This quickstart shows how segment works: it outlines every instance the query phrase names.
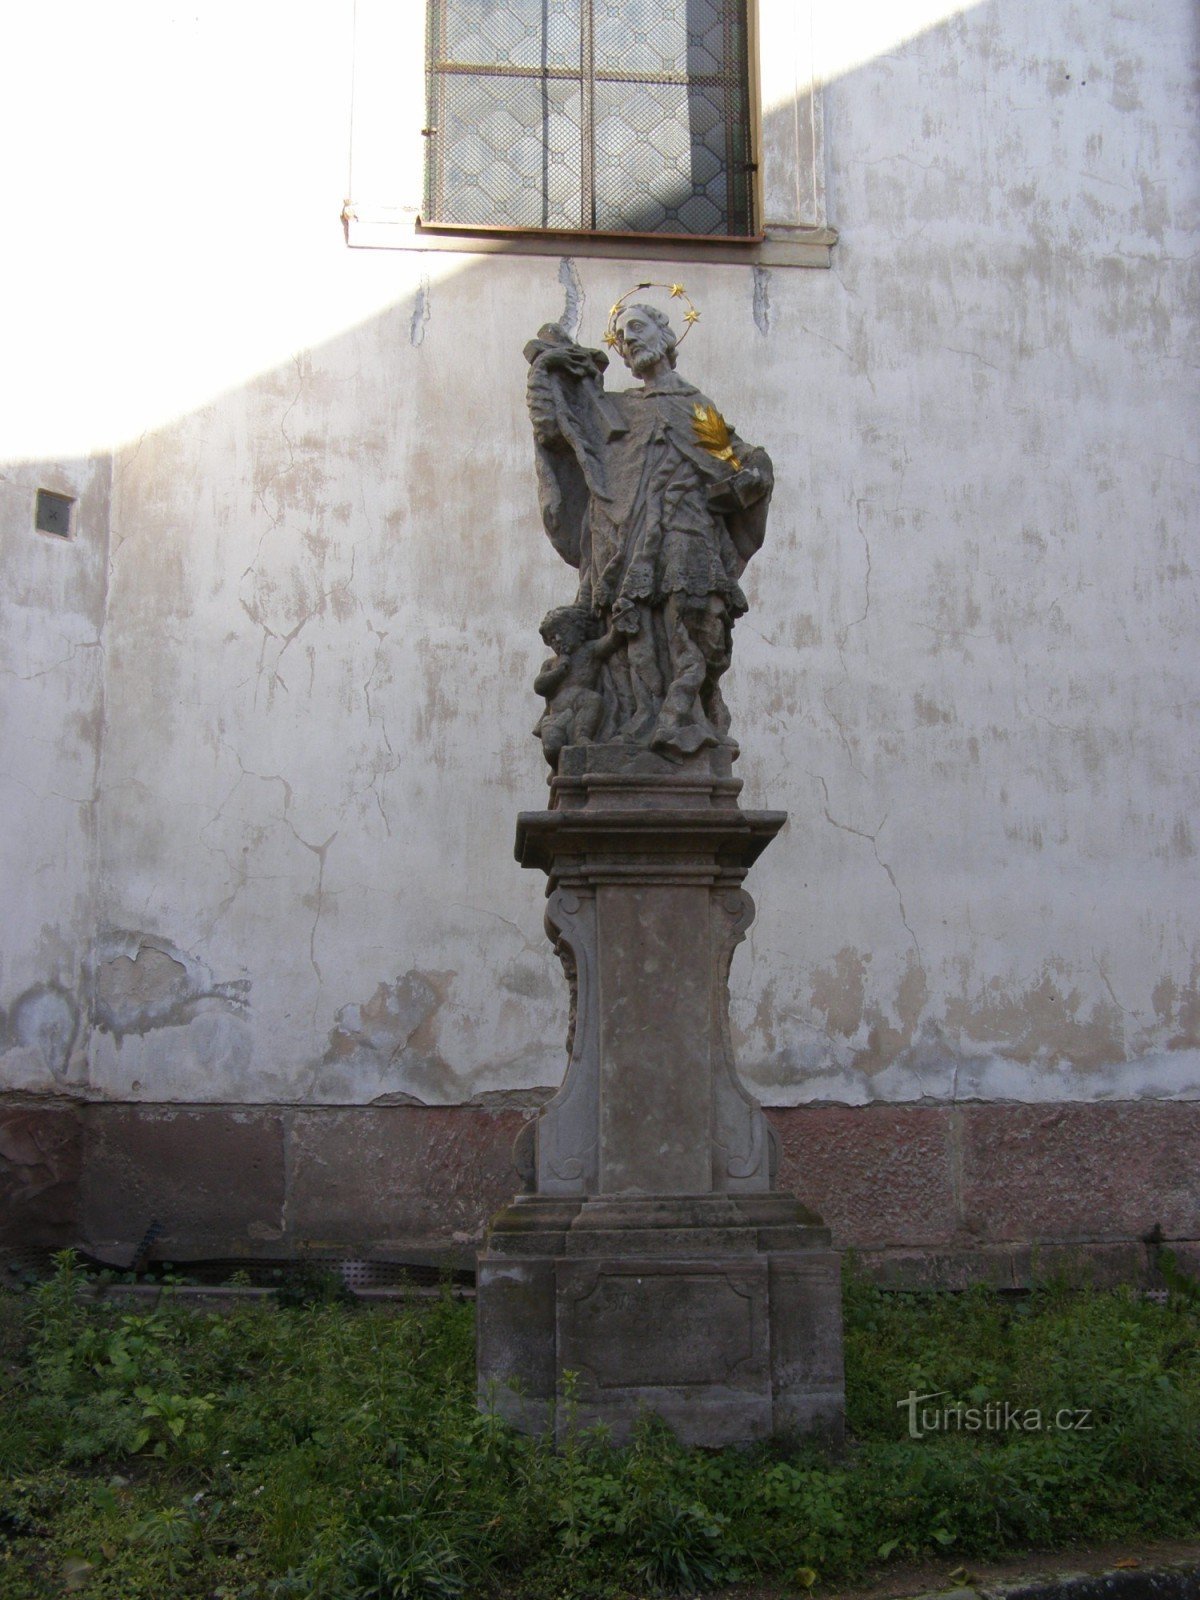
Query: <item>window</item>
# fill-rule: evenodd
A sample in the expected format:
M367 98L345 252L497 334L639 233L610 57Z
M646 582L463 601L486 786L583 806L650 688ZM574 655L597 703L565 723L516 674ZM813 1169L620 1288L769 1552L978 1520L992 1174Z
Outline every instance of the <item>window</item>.
M427 154L424 223L433 225L712 237L752 235L753 160L751 155L745 0L430 0L427 33Z
M353 105L349 191L342 214L351 248L711 262L770 267L829 267L837 234L826 224L822 97L814 43L814 0L426 0L355 0Z

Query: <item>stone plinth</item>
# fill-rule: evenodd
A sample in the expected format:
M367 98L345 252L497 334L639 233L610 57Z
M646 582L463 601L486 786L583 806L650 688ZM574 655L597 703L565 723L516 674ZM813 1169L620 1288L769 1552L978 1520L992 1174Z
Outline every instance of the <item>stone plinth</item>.
M641 1409L658 1412L685 1443L719 1446L780 1434L841 1433L843 1406L839 1255L830 1249L828 1232L791 1197L767 1194L561 1200L522 1195L496 1219L478 1275L478 1361L481 1399L527 1431L564 1430L564 1374L573 1373L573 1416L578 1427L605 1422L619 1443L628 1437Z
M643 1407L660 1413L686 1442L718 1446L783 1433L842 1430L840 1266L820 1219L774 1188L774 1138L759 1106L738 1079L728 1024L728 976L732 955L753 918L753 904L741 886L748 869L786 821L784 813L740 810L726 751L674 764L647 753L622 764L600 746L565 749L547 811L521 814L517 825L517 858L549 875L546 929L563 964L571 992L567 1071L561 1090L517 1140L516 1162L529 1190L498 1216L478 1267L479 1396L525 1430L561 1429L565 1374L574 1373L574 1414L580 1426L602 1421L622 1440Z

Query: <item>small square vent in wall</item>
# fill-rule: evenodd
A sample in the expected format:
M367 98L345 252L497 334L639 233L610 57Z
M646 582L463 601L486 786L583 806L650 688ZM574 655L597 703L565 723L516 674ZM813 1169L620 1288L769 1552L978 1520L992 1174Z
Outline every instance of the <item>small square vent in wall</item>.
M70 538L72 531L72 514L75 503L72 498L40 487L36 493L35 516L36 530L63 538Z

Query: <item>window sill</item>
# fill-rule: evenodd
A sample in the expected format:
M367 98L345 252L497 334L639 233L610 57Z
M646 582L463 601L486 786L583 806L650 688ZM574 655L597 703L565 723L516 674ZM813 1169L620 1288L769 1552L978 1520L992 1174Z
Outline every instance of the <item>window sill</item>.
M698 238L556 232L529 232L457 229L444 231L422 227L417 212L408 209L364 208L347 203L341 214L349 247L455 252L474 255L571 256L631 260L653 260L743 265L776 268L829 268L837 231L827 227L767 225L765 236L750 239Z

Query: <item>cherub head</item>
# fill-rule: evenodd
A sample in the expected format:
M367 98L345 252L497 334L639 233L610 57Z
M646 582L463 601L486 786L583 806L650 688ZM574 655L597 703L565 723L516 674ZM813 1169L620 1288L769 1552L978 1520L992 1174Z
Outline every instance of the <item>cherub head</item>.
M577 603L552 609L543 619L539 630L543 641L559 655L569 655L586 641L598 637L600 632L600 623L589 607Z

